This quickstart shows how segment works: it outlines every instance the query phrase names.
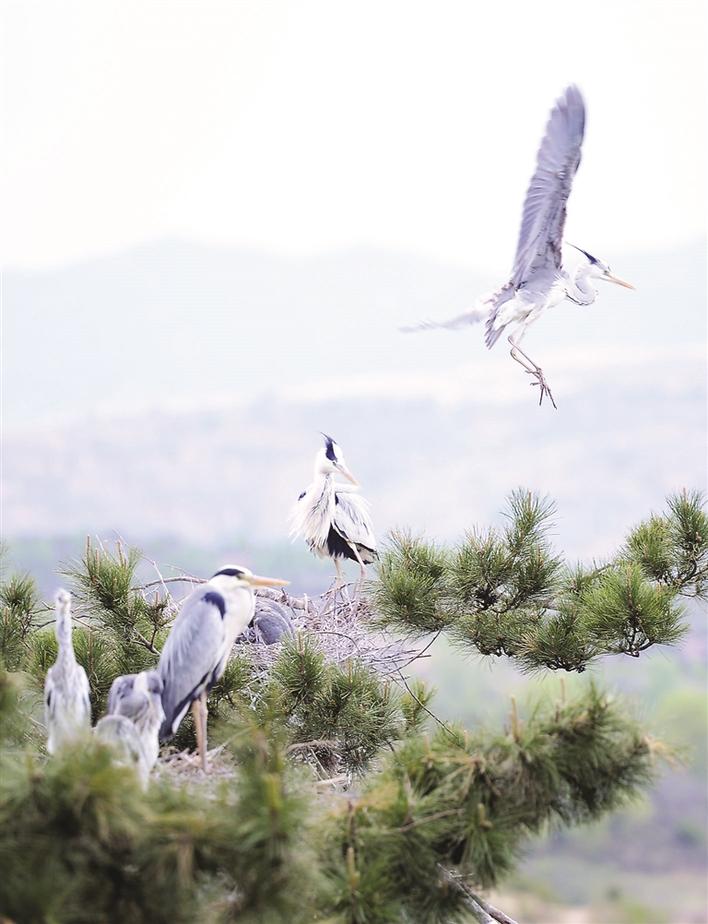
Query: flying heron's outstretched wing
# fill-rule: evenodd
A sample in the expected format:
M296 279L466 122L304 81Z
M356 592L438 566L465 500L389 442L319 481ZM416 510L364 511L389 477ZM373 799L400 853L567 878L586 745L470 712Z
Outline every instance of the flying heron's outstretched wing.
M211 686L218 678L218 670L225 655L226 635L224 622L225 604L224 598L217 592L201 587L192 593L183 604L161 653L158 669L163 682L162 702L165 718L160 729L160 740L165 740L174 734L192 701Z
M566 214L566 203L570 193L573 179L580 163L585 124L585 108L583 98L578 88L571 84L557 101L551 113L537 157L536 169L527 192L511 282L517 289L534 270L550 265L561 268L561 247Z
M335 495L335 508L332 526L337 533L349 543L357 546L371 553L372 560L378 557L376 546L376 540L370 515L368 502L360 495L347 491L338 491Z

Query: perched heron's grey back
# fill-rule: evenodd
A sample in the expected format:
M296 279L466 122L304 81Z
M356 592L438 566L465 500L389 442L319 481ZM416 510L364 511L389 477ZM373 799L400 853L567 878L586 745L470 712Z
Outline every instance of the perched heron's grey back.
M219 677L227 656L225 627L224 623L225 601L219 593L199 587L184 602L161 653L158 669L164 684L162 699L165 718L160 730L160 740L165 740L173 735L192 701L204 692L209 690Z

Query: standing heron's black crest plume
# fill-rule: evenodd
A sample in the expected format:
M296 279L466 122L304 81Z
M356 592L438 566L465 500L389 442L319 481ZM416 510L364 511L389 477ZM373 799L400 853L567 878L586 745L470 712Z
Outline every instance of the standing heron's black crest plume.
M334 447L335 441L332 437L322 432L321 436L322 435L325 439L326 455L329 460L334 462L336 458L334 451Z

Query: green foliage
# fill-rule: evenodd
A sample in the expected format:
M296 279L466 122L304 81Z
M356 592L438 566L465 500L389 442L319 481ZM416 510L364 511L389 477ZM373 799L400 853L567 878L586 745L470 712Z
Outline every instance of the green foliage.
M240 761L238 775L224 784L217 793L155 784L146 795L140 791L130 770L112 763L110 752L95 740L44 763L31 756L4 767L0 785L0 910L16 921L96 922L201 921L226 922L311 921L303 912L312 906L315 877L306 840L308 803L283 755L280 739L259 728L244 728L233 750Z
M698 491L685 491L670 497L667 502L668 511L660 516L654 515L634 529L629 535L624 552L626 558L638 564L650 579L677 593L705 598L708 591L708 516L704 508L704 496Z
M552 548L548 535L555 510L552 502L520 489L510 495L504 528L472 531L454 548L446 551L422 540L396 534L382 559L374 595L375 625L419 638L432 630L444 630L451 640L467 651L472 648L482 654L514 657L525 671L542 669L583 671L593 659L610 654L637 656L652 645L676 643L685 629L677 597L703 594L708 570L708 522L699 493L686 493L669 499L667 515L651 518L633 530L620 554L605 566L590 569L565 564Z
M524 840L551 822L568 825L594 818L634 797L653 774L652 746L623 708L591 686L571 703L558 702L538 709L522 724L514 709L508 730L502 734L437 731L431 739L419 736L409 739L389 757L383 770L371 780L361 799L339 809L326 851L328 876L333 883L337 908L344 921L401 921L401 903L412 921L433 922L458 919L463 907L461 896L440 873L440 866L458 869L473 886L493 886L513 865Z
M391 745L406 735L421 719L413 707L410 696L402 696L357 661L350 660L340 667L328 662L307 637L301 635L285 645L258 693L256 712L264 720L279 720L287 727L290 752L312 760L322 773L330 774L336 771L362 771L383 747ZM421 685L422 696L427 696Z
M446 578L448 571L447 554L433 545L406 532L393 532L390 547L382 553L378 568L379 581L372 587L372 598L375 623L384 627L395 625L399 631L413 635L443 629L447 623L445 604L447 593Z
M32 628L34 619L40 608L39 596L33 579L27 575L14 575L0 585L0 659L9 670L17 670L27 654L28 636Z
M170 619L168 598L155 593L151 601L135 584L135 573L142 556L139 550L130 547L127 552L119 541L116 546L116 552L112 554L101 546L95 548L88 539L83 559L67 568L65 574L72 579L74 593L87 615L110 632L116 641L118 662L121 673L144 669L152 665L164 639Z

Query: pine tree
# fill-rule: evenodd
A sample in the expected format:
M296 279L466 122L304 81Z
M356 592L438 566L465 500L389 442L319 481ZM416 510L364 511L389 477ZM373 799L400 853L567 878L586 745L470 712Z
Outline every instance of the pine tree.
M258 606L288 606L298 629L296 637L276 646L240 643L208 704L216 738L215 773L206 779L179 755L194 742L189 720L184 721L174 748L165 752L146 794L100 742L90 739L48 760L44 752L39 691L56 651L50 616L29 577L8 577L0 590L0 914L11 921L336 922L340 923L509 921L479 894L512 871L525 844L549 825L572 826L600 817L638 796L654 776L663 748L633 719L631 707L589 682L581 692L522 710L511 702L508 723L499 731L468 731L435 718L432 691L405 678L404 668L442 633L466 652L509 659L524 671L581 671L608 656L640 657L650 646L676 644L685 630L680 598L707 594L708 522L699 494L670 497L666 510L635 527L614 557L588 567L566 562L550 545L553 504L523 490L510 496L504 528L471 531L452 549L402 532L392 537L370 586L355 601L331 593L315 601L263 593ZM82 559L64 568L76 600L75 652L90 677L95 718L102 713L113 677L154 665L178 607L168 587L185 576L145 581L145 561L137 550L88 543Z

